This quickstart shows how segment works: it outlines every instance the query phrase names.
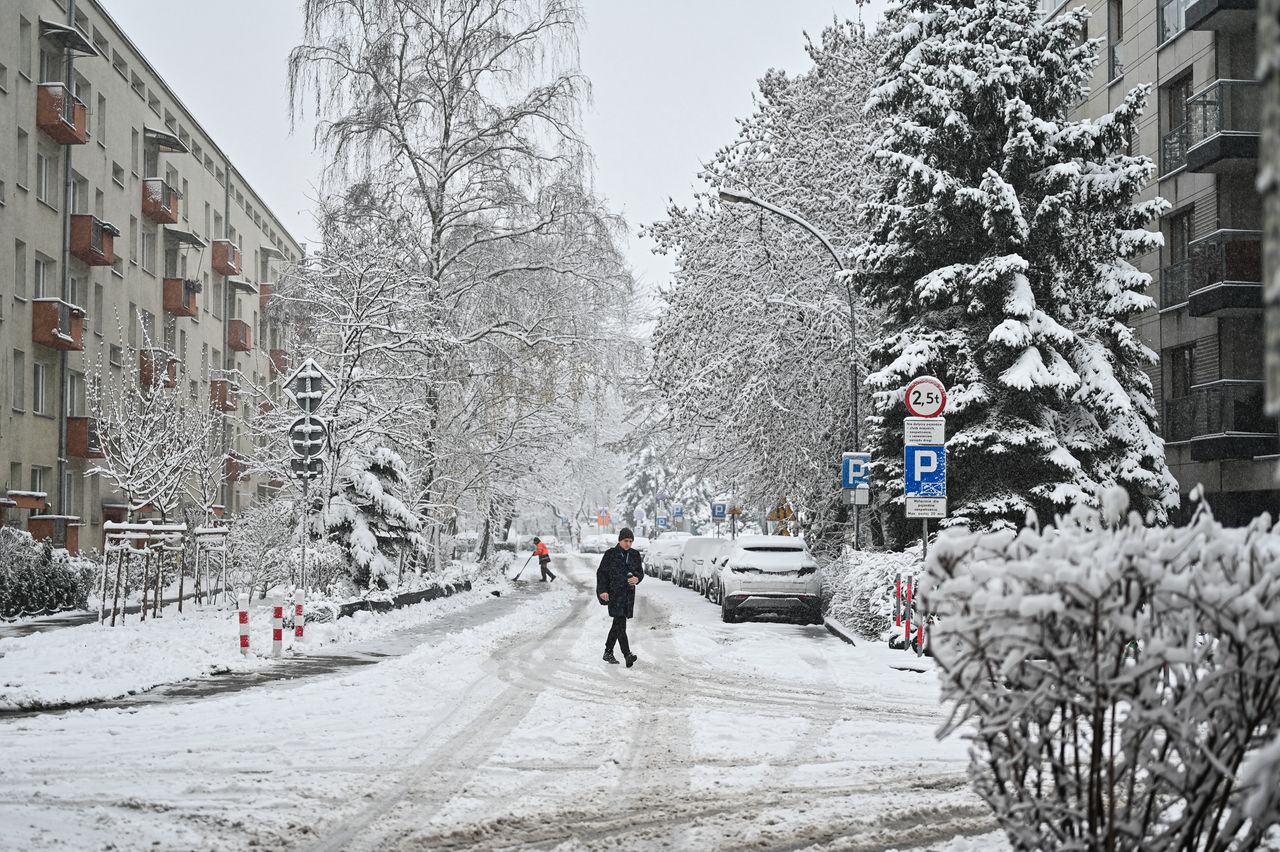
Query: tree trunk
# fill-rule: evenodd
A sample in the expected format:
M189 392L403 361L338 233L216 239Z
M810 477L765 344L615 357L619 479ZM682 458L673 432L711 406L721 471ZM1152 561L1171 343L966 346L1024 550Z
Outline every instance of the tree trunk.
M124 560L125 553L121 550L118 554L111 618L111 626L114 627L116 622L116 616L121 589ZM122 612L121 617L121 623L123 626L124 621Z
M147 614L148 597L150 578L150 566L152 554L149 550L144 561L144 567L141 592L142 590L140 613L140 622L145 622Z

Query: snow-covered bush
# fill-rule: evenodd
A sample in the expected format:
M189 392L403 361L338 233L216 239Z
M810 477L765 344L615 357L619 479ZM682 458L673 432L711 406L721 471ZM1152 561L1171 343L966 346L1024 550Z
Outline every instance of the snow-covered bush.
M89 593L94 583L97 566L91 561L72 556L65 550L53 548L49 542L38 542L26 532L9 528L0 528L0 617L13 617L87 608Z
M846 549L843 555L823 568L823 596L825 613L866 639L883 640L892 625L894 578L900 574L904 580L920 576L923 571L919 547L905 552L852 552Z
M407 486L407 470L401 455L386 447L378 447L367 455L355 453L340 474L339 491L333 495L325 509L324 521L330 541L338 544L345 554L351 579L358 588L387 589L399 574L400 560L422 551L421 529L423 520L405 502L402 495Z
M1017 849L1247 850L1256 848L1280 815L1274 778L1259 787L1266 770L1280 761L1274 749L1244 772L1245 760L1280 732L1280 531L1265 516L1244 529L1222 528L1202 504L1186 528L1149 528L1134 511L1124 520L1129 501L1117 488L1105 495L1101 511L1078 508L1053 527L982 533L948 530L930 551L926 603L941 616L932 647L944 676L944 696L956 706L944 733L971 729L973 779Z

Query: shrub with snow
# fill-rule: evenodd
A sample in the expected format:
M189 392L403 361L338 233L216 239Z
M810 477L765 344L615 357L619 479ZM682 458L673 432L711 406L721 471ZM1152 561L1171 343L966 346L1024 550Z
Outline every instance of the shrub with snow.
M71 609L86 609L88 596L98 567L91 561L72 556L65 550L53 548L49 542L37 542L26 532L9 528L0 528L0 617L14 617L49 613Z
M400 496L407 488L407 469L401 456L387 447L378 447L368 454L356 453L341 469L338 490L325 507L323 521L329 539L341 548L347 560L350 577L356 587L386 589L399 574L400 560L411 557L422 551L422 518L411 509Z
M904 552L848 552L823 568L823 595L826 614L870 641L884 639L892 624L894 578L900 574L903 579L919 577L924 572L918 547Z
M963 729L973 740L971 773L1016 849L1246 850L1259 848L1263 835L1280 817L1275 775L1280 756L1274 744L1246 767L1246 760L1280 732L1280 531L1265 516L1244 529L1222 528L1202 504L1186 528L1147 528L1135 512L1122 519L1127 503L1122 496L1102 510L1076 509L1055 528L973 533L950 529L930 551L928 604L941 615L932 646L943 675L944 695L956 708L943 734Z

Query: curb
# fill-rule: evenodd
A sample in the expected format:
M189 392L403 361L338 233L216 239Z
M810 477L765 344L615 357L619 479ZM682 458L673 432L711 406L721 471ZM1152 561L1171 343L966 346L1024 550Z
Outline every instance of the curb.
M823 622L825 627L830 633L849 645L853 646L857 645L852 633L840 623L829 617L825 617Z

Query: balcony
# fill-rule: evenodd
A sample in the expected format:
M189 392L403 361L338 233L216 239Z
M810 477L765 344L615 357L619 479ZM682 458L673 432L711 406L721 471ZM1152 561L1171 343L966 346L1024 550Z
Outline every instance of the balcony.
M202 288L201 283L192 279L172 278L164 278L163 283L163 308L167 314L177 317L195 317L198 313L198 303L196 294L200 292Z
M1193 316L1215 317L1248 315L1261 311L1263 306L1262 291L1262 235L1260 231L1234 230L1221 230L1193 242L1190 247L1191 255L1188 278L1188 312Z
M1168 132L1161 140L1160 157L1161 176L1167 175L1184 167L1186 163L1188 124L1184 123Z
M252 351L251 327L245 321L237 319L228 320L227 331L227 348L233 351L245 353Z
M67 421L67 454L72 458L93 459L104 458L97 420L89 417L69 417Z
M242 259L240 250L231 240L213 240L212 264L215 271L225 276L235 276L240 274L241 270Z
M13 503L13 508L24 510L40 510L45 508L47 499L47 493L42 491L27 491L8 489L5 496Z
M73 96L66 85L62 83L53 82L40 84L37 88L37 127L56 142L63 145L85 145L89 139L87 124L87 107L83 102Z
M1185 28L1192 30L1234 32L1243 32L1256 28L1257 0L1195 0L1185 12Z
M1263 413L1264 383L1260 380L1235 380L1227 379L1193 387L1189 396L1165 401L1164 439L1169 442L1190 441L1191 458L1195 461L1218 461L1228 459L1246 459L1280 452L1280 439L1277 435L1275 420Z
M260 310L265 312L275 291L274 285L270 283L263 283L258 287Z
M274 376L286 374L290 368L290 360L289 351L282 349L271 349L269 354L271 374Z
M50 541L54 547L64 548L71 554L78 554L78 534L81 524L78 517L55 515L33 515L28 519L27 530L34 540L41 541Z
M248 466L247 462L233 453L228 455L225 460L224 467L224 474L226 482L237 482L247 479Z
M1258 152L1261 106L1261 90L1257 81L1219 80L1187 100L1188 128L1186 167L1189 172L1225 173L1255 170Z
M120 231L113 225L88 214L76 214L71 216L71 235L70 250L71 254L89 266L111 266L115 263L114 238L120 236Z
M174 224L178 223L181 193L169 185L161 178L152 177L144 179L142 194L142 212L151 220L159 224Z
M213 379L210 383L210 403L214 410L224 412L233 412L237 410L239 386L228 379Z
M64 351L84 351L83 339L85 311L77 306L72 305L56 298L43 298L33 300L32 321L32 342L54 349Z
M178 360L170 353L161 349L148 349L139 351L139 383L142 388L147 389L156 387L162 384L166 388L172 389L177 386L177 372Z

